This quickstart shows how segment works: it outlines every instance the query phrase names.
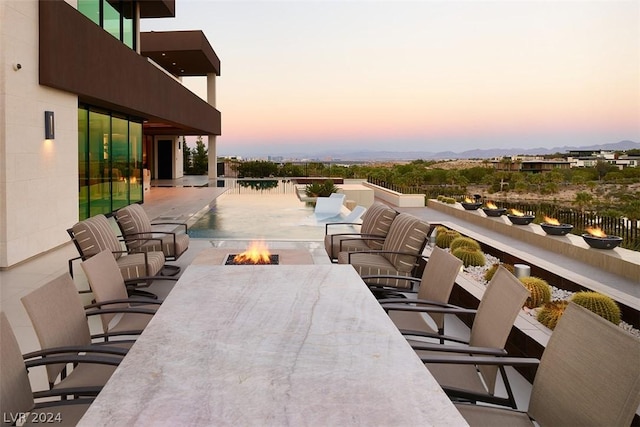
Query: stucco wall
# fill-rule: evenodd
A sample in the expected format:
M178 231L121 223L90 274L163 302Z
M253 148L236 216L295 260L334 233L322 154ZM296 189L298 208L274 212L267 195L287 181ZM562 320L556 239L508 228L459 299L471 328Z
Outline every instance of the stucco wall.
M0 1L0 27L2 43L0 47L0 102L3 107L0 111L0 162L1 166L0 185L0 268L10 266L70 241L65 230L78 220L78 163L77 96L38 85L38 2L34 0ZM44 140L44 114L47 110L55 112L55 140Z

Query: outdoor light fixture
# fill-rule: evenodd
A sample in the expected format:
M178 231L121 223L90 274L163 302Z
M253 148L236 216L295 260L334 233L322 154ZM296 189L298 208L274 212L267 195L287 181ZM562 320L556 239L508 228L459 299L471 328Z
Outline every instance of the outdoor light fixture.
M54 116L54 112L52 111L45 111L45 139L51 140L55 139L55 131Z

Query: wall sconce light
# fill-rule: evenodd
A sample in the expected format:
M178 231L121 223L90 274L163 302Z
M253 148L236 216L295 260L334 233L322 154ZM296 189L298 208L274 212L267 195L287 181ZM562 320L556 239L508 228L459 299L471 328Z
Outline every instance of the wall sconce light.
M45 139L47 139L51 140L55 139L55 133L54 112L52 111L45 111Z
M179 138L178 143L178 150L181 150L182 144L181 140Z

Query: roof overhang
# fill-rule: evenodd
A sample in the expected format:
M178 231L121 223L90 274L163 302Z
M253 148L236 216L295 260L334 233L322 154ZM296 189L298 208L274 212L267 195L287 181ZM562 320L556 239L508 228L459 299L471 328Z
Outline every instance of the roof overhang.
M148 57L175 76L202 76L210 74L220 75L220 60L213 49L202 31L196 30L192 31L146 32L140 32L140 50L142 55Z

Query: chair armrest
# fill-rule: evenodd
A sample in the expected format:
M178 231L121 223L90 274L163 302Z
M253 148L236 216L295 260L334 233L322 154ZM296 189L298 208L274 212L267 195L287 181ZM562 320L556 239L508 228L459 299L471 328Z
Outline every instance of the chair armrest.
M328 230L329 226L338 225L362 225L361 223L347 222L333 222L329 223L326 223L325 226L325 235L329 235Z
M121 347L117 347L106 345L87 345L85 346L70 346L54 347L46 349L43 349L24 354L22 359L27 360L39 357L51 358L58 354L63 355L71 355L80 353L89 354L95 353L98 354L105 354L117 356L125 356L129 350Z
M350 265L352 255L357 254L380 254L378 255L387 254L408 255L416 258L416 265L418 259L428 259L428 257L421 254L411 253L413 252L397 251L370 250L372 251L351 251L347 252L348 254L348 262Z
M67 396L67 395L88 396L96 396L101 391L102 387L72 387L68 388L63 388L46 390L35 392L33 394L34 399ZM44 403L55 403L54 407L55 406L68 403L72 405L75 399L66 401L61 401L41 402Z
M176 281L180 279L175 277L169 276L164 276L159 275L155 276L141 276L124 280L126 286L130 286L135 287L138 283L159 280Z
M401 334L406 338L407 336L411 337L412 336L424 338L428 338L437 339L444 343L444 341L456 342L457 343L464 344L468 345L469 344L468 340L462 339L458 337L450 336L441 334L422 331L410 330L400 329Z
M179 226L184 227L184 232L187 233L188 229L188 227L186 223L180 222L155 222L150 224L153 226L156 225L175 225ZM153 231L154 233L156 232L154 231Z
M420 359L425 363L454 364L462 364L502 366L538 366L540 362L538 359L532 358L508 357L486 357L464 356L425 356Z
M104 356L69 354L65 355L59 356L50 356L39 359L28 360L24 362L27 369L34 367L52 364L63 364L72 363L76 364L80 363L91 364L100 364L105 365L118 366L122 360L122 358L117 358Z
M433 301L425 300L408 300L408 303L431 304L433 306L427 306L423 305L419 306L411 306L407 304L402 304L399 302L382 304L383 309L387 312L392 311L420 312L429 313L458 314L474 314L478 311L474 309L467 309L454 306L436 306Z
M92 308L100 308L100 307L114 304L129 303L137 303L146 304L161 305L163 301L159 301L154 299L128 298L127 298L125 299L120 299L110 300L99 302L94 303L84 306L85 310ZM93 311L99 311L98 309ZM130 307L132 308L136 306Z
M411 347L417 351L430 351L435 352L458 353L469 355L471 354L475 356L480 355L502 357L509 356L506 350L499 348L486 347L447 345L432 343L412 343ZM433 355L428 355L426 357L430 357Z
M133 314L140 314L155 315L156 310L146 308L142 308L128 307L129 308L121 307L123 308L107 309L102 309L87 311L85 316L90 316L106 314L124 314L128 313Z

